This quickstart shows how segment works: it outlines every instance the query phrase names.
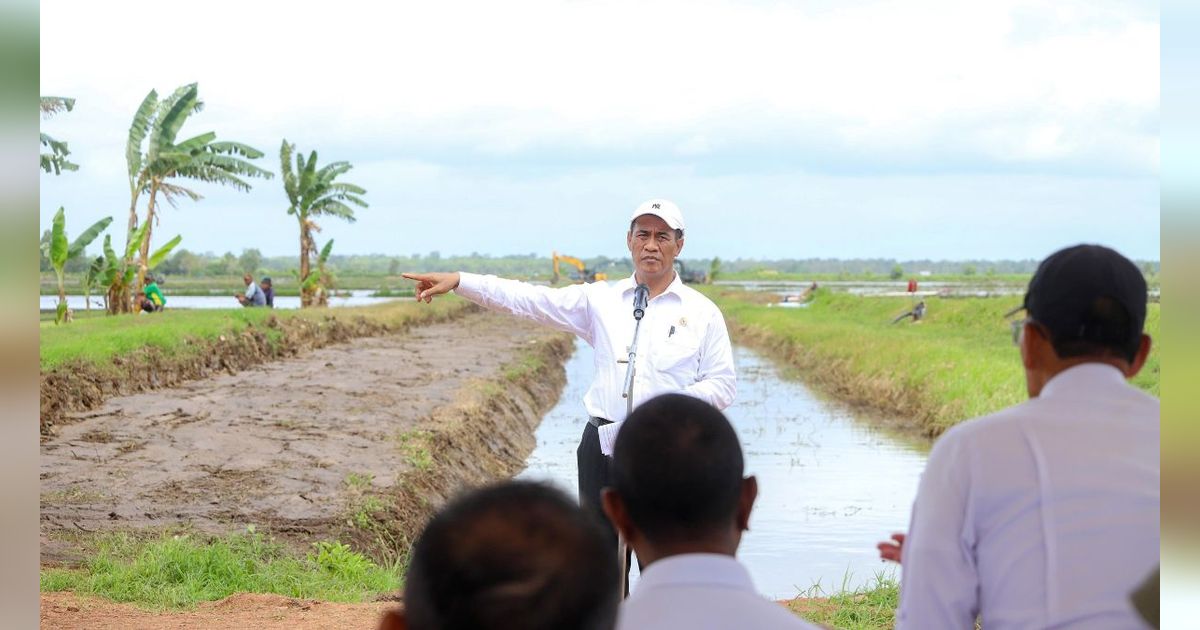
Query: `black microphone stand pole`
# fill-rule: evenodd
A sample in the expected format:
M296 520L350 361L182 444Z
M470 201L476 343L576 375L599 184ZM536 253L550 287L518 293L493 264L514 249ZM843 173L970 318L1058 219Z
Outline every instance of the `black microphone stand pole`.
M633 389L636 366L637 347L640 330L640 325L648 300L648 287L642 283L635 289L634 306L635 329L632 343L629 347L629 353L626 361L627 367L624 386L622 396L627 400L627 416L633 412ZM628 596L629 590L629 580L628 576L630 553L623 537L618 533L618 553L620 566L621 584L623 596Z

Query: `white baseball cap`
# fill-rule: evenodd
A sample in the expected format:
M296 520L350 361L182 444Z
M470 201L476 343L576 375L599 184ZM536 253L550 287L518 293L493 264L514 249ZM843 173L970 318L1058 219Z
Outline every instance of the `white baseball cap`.
M670 228L678 230L685 230L684 220L681 212L678 206L674 203L665 199L652 199L642 203L634 212L630 220L631 223L641 216L646 215L652 215L660 218L667 223Z

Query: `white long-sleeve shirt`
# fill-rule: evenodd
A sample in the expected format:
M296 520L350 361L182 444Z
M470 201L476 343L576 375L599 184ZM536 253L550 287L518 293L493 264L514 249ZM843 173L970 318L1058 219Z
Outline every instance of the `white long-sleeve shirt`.
M628 346L633 340L635 322L632 304L636 283L633 276L613 283L600 282L557 288L463 272L455 293L482 306L514 314L577 335L594 348L595 377L583 400L588 415L614 421L615 425L601 427L601 442L610 446L627 412L627 400L622 397L626 368ZM678 275L663 293L650 299L641 322L637 352L633 396L635 406L659 394L674 392L695 396L722 410L732 403L736 390L736 375L726 324L718 308L705 296L682 283Z
M951 428L934 446L922 477L903 554L901 594L896 629L972 629L978 613L985 629L1065 628L1110 629L1144 627L1133 610L1129 595L1159 562L1160 401L1127 384L1119 370L1101 363L1084 363L1053 376L1036 399Z
M617 630L817 630L817 626L808 623L778 604L757 593L748 572L734 557L707 553L689 553L659 559L646 567L635 589L623 603L618 617Z

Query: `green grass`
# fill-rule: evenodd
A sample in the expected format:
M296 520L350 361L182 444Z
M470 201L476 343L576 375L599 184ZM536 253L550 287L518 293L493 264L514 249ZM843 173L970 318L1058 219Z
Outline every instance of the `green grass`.
M962 420L989 413L1025 400L1024 378L1017 348L1011 342L1011 329L1003 314L1020 302L1018 298L929 299L926 318L920 323L890 321L913 306L911 298L867 298L821 290L805 308L778 308L762 304L762 294L723 292L707 286L704 291L712 297L744 339L775 351L805 372L817 385L839 397L901 414L900 421L933 435ZM1159 385L1159 353L1156 348L1134 384L1157 396ZM1160 305L1151 303L1146 324L1147 333L1158 338Z
M211 341L223 335L228 337L251 327L261 330L273 341L281 334L267 325L269 317L283 319L299 317L318 321L328 317L347 319L358 317L387 324L400 325L442 315L464 307L466 302L456 297L448 297L429 304L406 302L351 308L283 310L255 308L211 309L169 309L160 313L97 317L88 317L63 326L43 321L40 328L40 367L44 372L71 361L80 360L102 366L109 364L114 357L135 355L138 351L152 347L174 354L203 351L204 344L197 344L197 340Z
M41 591L69 591L100 596L153 609L192 607L198 602L217 600L239 592L270 593L293 597L342 602L360 602L400 588L401 581L399 567L382 567L338 542L316 542L310 552L300 557L251 528L247 533L206 540L187 535L164 536L142 542L127 533L112 534L101 541L97 552L83 569L46 569L41 572Z
M809 621L840 629L851 630L884 630L894 627L894 612L899 602L899 584L894 575L881 572L876 575L873 582L858 589L846 589L845 585L838 593L826 594L819 583L786 603L789 609Z

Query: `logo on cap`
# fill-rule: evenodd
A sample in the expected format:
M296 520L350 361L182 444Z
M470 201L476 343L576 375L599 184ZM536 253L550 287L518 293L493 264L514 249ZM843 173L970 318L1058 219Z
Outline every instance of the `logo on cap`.
M661 209L661 204L659 203L655 203L651 205L653 209Z

